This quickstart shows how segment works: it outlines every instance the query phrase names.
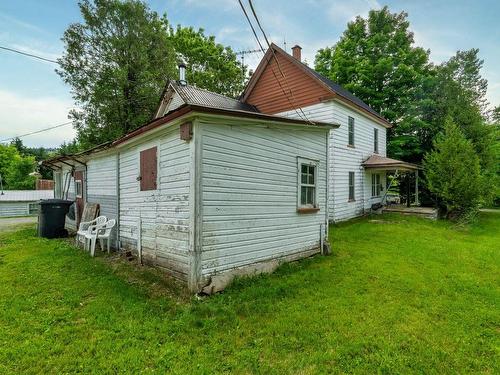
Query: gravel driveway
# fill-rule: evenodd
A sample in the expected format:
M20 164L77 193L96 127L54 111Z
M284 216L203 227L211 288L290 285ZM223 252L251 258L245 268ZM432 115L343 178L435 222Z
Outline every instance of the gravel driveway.
M4 218L0 218L0 232L1 232L9 230L14 230L18 227L22 225L29 224L35 224L37 221L37 216L33 216L29 217L22 217Z

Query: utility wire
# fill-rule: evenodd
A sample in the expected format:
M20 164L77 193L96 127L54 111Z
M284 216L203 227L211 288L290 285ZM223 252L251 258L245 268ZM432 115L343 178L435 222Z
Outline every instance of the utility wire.
M29 53L18 50L11 48L3 46L0 46L0 49L6 50L12 52L27 56L39 59L45 61L57 64L59 64L59 62L55 60L49 59L44 57Z
M313 122L309 120L307 116L299 105L298 109L300 113L298 113L297 108L293 92L289 86L285 75L281 67L278 59L273 48L272 47L262 26L256 13L255 9L253 5L252 0L248 0L251 10L259 28L263 35L265 40L268 47L271 51L275 60L279 71L290 93L293 103L290 103L299 116L300 117L304 117L309 123L313 124ZM241 5L241 0L240 3Z
M39 130L32 132L13 137L1 140L0 139L0 143L11 141L17 138L20 138L36 134L51 130L72 124L72 121L69 121L64 123L53 126Z

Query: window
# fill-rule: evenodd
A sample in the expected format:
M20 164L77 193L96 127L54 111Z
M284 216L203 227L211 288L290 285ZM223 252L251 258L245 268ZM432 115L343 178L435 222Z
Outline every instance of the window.
M82 180L75 180L75 193L77 198L81 198L83 197Z
M379 197L382 190L381 179L381 175L379 174L372 174L372 197Z
M353 172L349 172L349 201L354 201L355 199L355 173Z
M349 116L348 119L348 145L354 147L354 118Z
M298 158L298 209L313 209L317 210L317 181L318 177L317 174L318 170L317 168L318 162L316 161L300 158Z
M33 215L38 213L39 211L39 203L28 203L28 215Z
M60 172L55 172L53 173L54 181L54 197L60 199L58 198L62 199L62 173Z
M377 153L379 152L378 143L378 129L375 128L374 131L374 152Z
M143 191L157 190L157 147L153 147L148 149L147 149L140 152L140 190Z

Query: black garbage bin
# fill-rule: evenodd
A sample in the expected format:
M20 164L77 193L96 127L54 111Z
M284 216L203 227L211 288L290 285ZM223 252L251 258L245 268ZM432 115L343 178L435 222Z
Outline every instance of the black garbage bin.
M68 233L65 229L65 217L73 201L57 199L40 200L40 206L38 224L38 233L39 237L52 238L66 237Z

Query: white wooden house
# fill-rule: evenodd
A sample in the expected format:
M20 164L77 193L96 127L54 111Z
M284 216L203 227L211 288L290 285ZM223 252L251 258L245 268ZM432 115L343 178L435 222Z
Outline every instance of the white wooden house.
M301 62L301 46L292 47L292 56L272 43L249 82L240 99L243 102L254 106L262 113L314 121L319 121L340 124L339 128L331 132L329 143L329 219L334 222L349 219L369 212L372 205L382 202L387 184L386 171L412 171L418 174L418 166L386 157L386 136L391 124L364 102L336 83L322 76Z
M4 190L0 192L0 217L6 217L29 216L38 214L39 206L38 204L41 199L48 199L53 198L54 194L52 190Z
M44 163L54 169L56 195L78 200L77 211L87 202L100 203L101 214L118 221L114 245L125 251L130 250L144 263L159 267L187 283L191 290L212 292L223 288L235 275L272 270L278 263L311 255L320 252L328 231L328 153L329 131L336 126L332 123L312 122L259 113L253 106L181 83L172 82L168 85L153 121L115 141L79 154L53 158Z

